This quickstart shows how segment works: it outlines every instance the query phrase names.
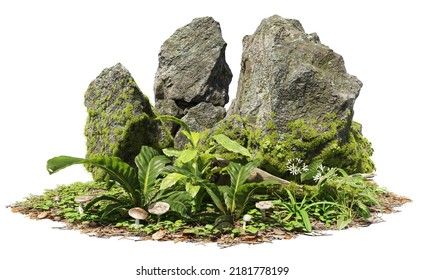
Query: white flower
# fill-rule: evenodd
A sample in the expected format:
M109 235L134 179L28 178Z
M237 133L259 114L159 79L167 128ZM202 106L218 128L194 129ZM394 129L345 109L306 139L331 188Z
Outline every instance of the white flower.
M289 172L293 175L298 175L301 171L301 169L293 163L294 164L291 164L288 168Z
M317 183L322 177L322 175L319 171L313 178L314 182L316 182Z
M297 175L303 172L307 172L308 171L308 167L301 159L297 158L293 159L291 159L287 161L286 166L291 175Z

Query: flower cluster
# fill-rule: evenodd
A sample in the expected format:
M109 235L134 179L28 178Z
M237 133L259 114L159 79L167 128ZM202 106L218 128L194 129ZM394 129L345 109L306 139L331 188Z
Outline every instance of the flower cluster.
M325 171L326 167L321 164L318 168L316 175L313 178L314 182L318 182L323 176L326 172Z
M297 158L293 159L291 159L287 161L286 166L287 170L289 171L291 175L298 175L302 173L302 172L306 172L308 171L308 167L301 159Z
M313 179L316 183L326 174L331 170L331 168L324 166L322 164L318 167L316 175L313 178ZM336 177L335 173L331 178Z

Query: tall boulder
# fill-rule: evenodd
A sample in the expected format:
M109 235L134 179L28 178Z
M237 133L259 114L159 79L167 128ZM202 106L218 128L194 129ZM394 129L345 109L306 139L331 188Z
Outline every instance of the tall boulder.
M279 176L289 175L286 163L295 158L301 159L308 163L321 159L325 165L343 168L348 172L370 172L375 168L370 156L374 153L370 143L362 134L360 125L352 121L354 104L363 84L356 77L347 73L343 58L327 46L322 44L317 34L306 34L299 20L285 19L276 15L263 20L253 35L244 37L241 69L236 96L231 105L225 119L213 129L213 133L224 133L246 146L262 161L262 167L272 173Z
M345 67L343 58L328 47L320 43L319 37L315 34L306 34L299 20L285 19L276 15L263 20L253 35L245 37L243 41L242 69L240 75L236 97L229 110L228 115L234 114L249 118L251 123L266 132L268 130L266 125L269 121L273 122L278 132L282 134L289 131L288 123L301 119L308 120L314 120L314 126L319 130L323 129L321 125L331 114L338 120L345 121L346 125L339 132L339 137L346 138L352 120L354 103L362 86L361 82L354 76L348 74Z
M133 165L135 156L138 154L142 145L157 145L156 136L157 125L152 121L154 115L147 96L143 94L132 77L129 71L122 65L118 63L113 67L104 69L96 79L91 82L84 96L85 100L84 103L87 109L88 115L85 127L85 131L87 150L87 158L99 155L115 156L119 157L129 164ZM100 169L89 167L93 174L94 180L101 180L105 178L105 174Z
M231 71L225 59L225 55L226 43L222 37L220 26L212 17L204 17L202 18L195 18L191 23L176 30L174 34L164 42L160 49L159 58L159 63L155 78L154 86L155 100L155 107L160 114L167 114L182 118L194 107L201 103L208 103L217 107L224 108L225 104L229 101L228 91L232 76ZM221 114L222 108L204 113L209 116L215 112L221 112L217 115L212 116L212 120L224 114ZM213 126L214 122L210 122L208 128ZM191 128L196 130L196 127Z

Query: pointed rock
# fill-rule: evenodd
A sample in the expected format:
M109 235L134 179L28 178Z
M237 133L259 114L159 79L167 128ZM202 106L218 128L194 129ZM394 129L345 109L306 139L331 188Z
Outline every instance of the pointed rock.
M164 43L161 48L159 55L159 65L156 73L154 87L156 106L158 113L172 115L180 118L187 114L190 109L201 103L208 103L214 106L223 107L229 100L228 91L232 76L231 71L225 59L225 54L226 44L222 37L220 26L213 18L209 17L195 18L190 24L180 28L168 39ZM208 127L212 127L214 123L210 122ZM210 112L204 112L207 116Z
M346 121L344 128L338 133L339 137L346 138L351 124L354 103L362 86L361 81L346 72L343 58L328 47L320 43L319 37L315 34L306 34L299 20L285 19L276 15L263 20L253 35L245 37L243 41L242 69L240 75L236 97L229 110L228 115L236 114L246 118L256 127L267 133L267 122L272 121L281 135L288 131L287 123L301 119L308 121L313 120L318 130L323 130L321 123L332 115L334 119Z
M128 70L119 63L112 67L104 69L96 79L91 82L84 96L85 100L84 103L87 108L88 116L86 123L85 130L87 153L86 157L90 158L97 155L115 156L119 157L129 164L133 165L135 156L139 153L142 145L156 145L156 126L152 120L154 115L148 99L140 90ZM100 169L89 167L95 180L100 180L105 179L105 173Z

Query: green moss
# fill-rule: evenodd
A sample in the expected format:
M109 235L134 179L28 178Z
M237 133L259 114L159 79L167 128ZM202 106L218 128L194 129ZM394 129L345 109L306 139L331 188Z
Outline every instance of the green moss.
M134 158L139 152L142 145L158 146L156 143L157 124L154 120L154 115L148 97L141 92L133 78L127 75L124 75L107 89L102 82L99 84L95 82L91 83L85 95L85 103L88 109L88 117L86 123L85 129L87 153L88 158L99 155L117 156L121 158L129 164L134 164ZM92 173L95 180L107 180L107 178L102 170L92 167L86 167Z
M286 133L282 135L277 132L274 125L270 120L267 126L270 130L266 136L260 130L253 127L249 124L247 119L244 119L239 116L233 116L219 124L218 129L215 130L213 134L217 134L222 133L237 141L242 145L248 148L261 162L261 168L269 172L278 176L285 177L289 176L286 166L286 162L291 159L298 158L303 159L307 164L317 159L322 159L325 165L332 167L341 167L349 173L366 173L374 170L374 165L370 157L373 152L371 144L361 133L361 128L360 124L353 122L348 132L348 136L340 135L346 125L345 121L337 120L335 114L329 114L325 117L325 121L318 125L316 120L308 120L300 119L288 124ZM230 160L229 156L224 152L224 156Z
M122 114L125 118L130 119L131 119L133 115L134 107L131 103L127 102L126 105L126 106L122 112Z
M121 93L119 97L124 100L127 100L128 99L128 95L124 92L122 94Z
M336 140L331 142L321 151L320 155L316 157L324 160L324 164L328 166L334 166L341 167L349 173L368 173L375 170L375 166L370 157L373 155L373 149L371 144L361 133L361 126L358 122L353 122L349 133L348 140L346 143L340 146Z

